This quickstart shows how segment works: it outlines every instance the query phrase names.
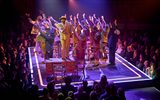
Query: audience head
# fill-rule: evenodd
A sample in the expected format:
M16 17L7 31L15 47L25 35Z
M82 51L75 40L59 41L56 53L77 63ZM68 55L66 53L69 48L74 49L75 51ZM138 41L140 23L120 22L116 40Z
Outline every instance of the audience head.
M63 93L59 93L58 96L58 100L64 100L65 98Z
M65 100L74 100L70 97L66 97L68 98L65 98Z
M71 85L69 84L73 81L72 80L70 76L66 76L64 79L64 83L65 81L66 85Z
M110 83L109 86L109 95L116 95L116 91L117 93L116 87L114 83Z
M81 93L82 93L84 89L83 86L79 86L78 88L78 92Z
M54 92L55 88L55 83L56 82L52 81L47 84L47 89L49 90L49 94L50 93Z
M144 61L144 66L145 68L150 67L150 62L147 60Z
M43 95L47 96L48 94L48 89L47 88L43 88L43 92L42 90Z
M68 97L74 98L74 94L73 91L69 91L68 93Z
M90 94L90 100L98 100L98 96L96 92L94 91L93 90Z
M88 85L88 81L87 80L83 80L83 87L87 87Z
M100 84L96 84L94 87L94 91L98 94L100 94L102 90L102 86L101 88Z
M106 75L103 75L101 78L100 82L104 82L107 83L107 79Z
M126 100L125 96L125 92L123 88L120 87L119 89L118 87L117 94L120 100Z
M33 95L37 94L38 92L39 87L36 85L32 85L29 89L30 94Z
M99 82L95 81L93 83L93 87L94 89L95 85L99 84L97 83Z

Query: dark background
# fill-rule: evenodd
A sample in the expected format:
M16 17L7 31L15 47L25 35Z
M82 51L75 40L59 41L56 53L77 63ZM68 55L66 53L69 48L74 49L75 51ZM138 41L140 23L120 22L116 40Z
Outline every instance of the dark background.
M106 20L106 21L110 21L111 19L116 18L118 19L121 25L121 29L126 30L139 30L152 31L157 34L159 32L160 26L160 0L0 0L0 30L1 37L4 34L11 34L11 30L17 32L17 34L21 32L20 28L20 23L24 21L25 17L24 16L26 12L31 14L32 19L33 18L34 20L39 13L39 10L43 10L46 14L47 16L49 15L53 16L56 20L62 15L67 14L67 15L79 13L82 15L82 13L86 13L86 15L91 15L95 13L98 16L104 15Z

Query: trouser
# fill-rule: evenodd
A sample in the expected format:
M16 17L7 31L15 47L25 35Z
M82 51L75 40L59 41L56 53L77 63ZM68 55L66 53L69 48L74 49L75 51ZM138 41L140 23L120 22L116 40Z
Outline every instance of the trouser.
M41 50L40 49L41 43L38 41L36 41L35 46L35 51L39 53Z
M48 59L53 57L53 44L54 40L50 41L46 41L46 53L45 58Z
M40 46L42 50L43 55L45 56L46 52L46 46L45 42L41 42L41 46Z
M58 48L57 47L58 51L58 58L62 57L61 56L61 45L60 41L56 43L56 44Z
M36 43L35 47L37 52L43 51L42 52L44 56L46 52L46 47L45 40L42 36L38 35L36 38ZM39 49L39 47L40 47L40 48Z
M115 64L115 52L116 48L112 47L109 47L109 61L111 64Z
M45 59L48 59L53 57L53 50L49 50L51 51L46 51Z
M69 56L69 51L70 43L70 39L69 38L65 40L63 39L61 39L61 46L62 58L68 58Z

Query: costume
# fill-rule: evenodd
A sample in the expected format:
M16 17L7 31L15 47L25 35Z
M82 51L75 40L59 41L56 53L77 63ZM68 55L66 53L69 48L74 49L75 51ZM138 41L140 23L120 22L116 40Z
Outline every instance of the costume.
M62 16L61 19L62 21L62 19L66 21L63 23L62 22L54 25L59 29L60 37L61 46L62 58L63 59L69 58L69 54L70 40L71 31L72 27L71 29L71 24L67 21L66 20L65 16Z
M78 36L77 35L78 39L76 47L76 59L80 61L81 61L85 60L85 56L86 44L86 34L82 32L79 34L77 34Z
M46 50L45 55L45 59L48 59L53 57L53 46L55 34L53 29L48 29L47 28L46 33L42 33L41 35L44 39L45 37L45 48Z
M31 34L32 34L36 35L35 40L36 43L35 46L36 53L37 51L39 54L41 51L44 56L46 52L45 43L45 38L40 35L41 30L45 30L41 27L43 27L42 22L34 21L32 21L33 27L32 26Z
M76 49L78 41L78 39L77 34L79 36L81 33L82 28L79 24L77 25L72 37L73 41L73 55L76 56Z
M118 36L120 33L118 31L118 27L115 25L113 25L110 30L108 37L108 41L109 53L109 61L111 65L115 65L115 59L116 45L118 40Z
M106 50L106 43L108 46L108 38L109 28L104 28L101 33L100 47L101 57L104 59L108 59L107 53Z
M94 61L95 65L98 65L99 64L100 52L100 46L101 34L101 30L97 30L97 28L95 27L93 32L94 34L94 39L93 37L94 41L93 42L94 46L93 49L94 47L93 51L94 53L95 63Z

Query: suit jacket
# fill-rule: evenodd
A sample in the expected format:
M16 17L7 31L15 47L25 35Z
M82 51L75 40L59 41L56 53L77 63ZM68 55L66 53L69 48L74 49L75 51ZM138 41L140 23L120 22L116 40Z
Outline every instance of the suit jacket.
M116 48L116 44L118 40L118 35L113 32L118 28L111 28L109 33L108 36L108 46L114 48Z
M71 33L72 29L71 23L67 21L66 20L65 24L61 23L56 24L56 28L57 26L59 28L60 38L61 40L65 40L70 38Z

